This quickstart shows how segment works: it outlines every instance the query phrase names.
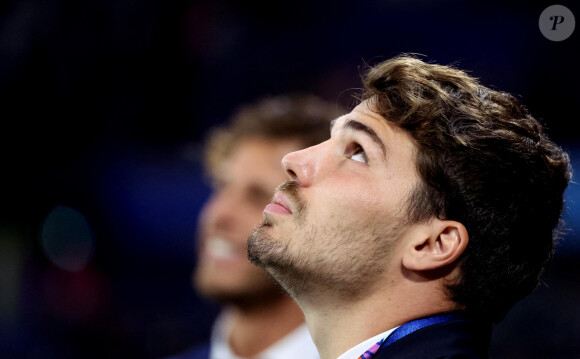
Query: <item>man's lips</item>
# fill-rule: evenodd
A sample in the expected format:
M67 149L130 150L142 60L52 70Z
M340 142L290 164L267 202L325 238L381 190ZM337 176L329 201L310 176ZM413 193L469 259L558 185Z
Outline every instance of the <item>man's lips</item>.
M268 212L276 214L292 214L290 202L286 196L281 192L276 192L272 201L272 202L265 207L264 212Z

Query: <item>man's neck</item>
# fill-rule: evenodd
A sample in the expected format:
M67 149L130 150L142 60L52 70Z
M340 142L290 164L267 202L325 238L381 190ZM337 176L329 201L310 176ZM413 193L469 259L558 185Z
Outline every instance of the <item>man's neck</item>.
M303 301L300 304L305 314L307 324L320 355L321 359L335 359L352 347L376 335L415 319L454 309L451 304L444 304L437 306L430 306L423 303L417 303L408 297L404 299L399 296L388 296L383 292L369 295L356 301L331 302L330 300Z
M352 302L342 305L319 307L312 307L306 306L304 311L309 329L320 354L321 359L335 359L340 355L352 347L371 337L398 325L380 306L374 306L366 300L361 301ZM375 311L368 309L377 307Z
M228 341L233 352L242 357L252 357L266 349L290 333L304 323L304 317L302 312L293 300L286 296L281 296L279 300L266 302L259 306L254 306L250 308L232 307L228 308L231 312L231 329Z

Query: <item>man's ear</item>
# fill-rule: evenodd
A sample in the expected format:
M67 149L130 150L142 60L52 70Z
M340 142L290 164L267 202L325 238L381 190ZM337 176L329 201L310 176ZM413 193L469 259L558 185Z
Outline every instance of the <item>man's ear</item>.
M441 268L456 261L464 251L467 246L469 238L466 228L460 223L455 221L435 219L424 226L420 226L420 229L414 233L414 236L405 249L405 253L403 254L402 263L405 268L416 271L423 271Z

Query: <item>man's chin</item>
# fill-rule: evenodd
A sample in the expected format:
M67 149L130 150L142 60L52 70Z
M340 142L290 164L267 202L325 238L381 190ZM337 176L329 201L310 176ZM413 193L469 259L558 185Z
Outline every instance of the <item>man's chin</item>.
M272 255L276 251L275 247L277 247L270 235L266 233L268 229L272 227L272 223L265 219L262 223L254 229L253 233L248 238L247 247L249 260L253 264L264 268L272 259Z
M273 224L270 218L266 216L264 216L261 224L257 226L256 230L262 227L271 227Z

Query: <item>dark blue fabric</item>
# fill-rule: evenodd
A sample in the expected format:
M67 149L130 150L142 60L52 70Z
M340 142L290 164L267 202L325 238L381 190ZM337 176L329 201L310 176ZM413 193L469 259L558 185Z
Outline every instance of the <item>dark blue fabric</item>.
M433 316L427 317L415 320L404 324L399 327L392 333L388 337L386 341L381 345L384 347L389 345L407 335L415 331L428 326L439 323L447 321L454 319L462 319L465 317L460 313L455 312L453 313L444 314Z
M375 355L373 359L449 359L453 358L472 359L489 359L488 351L491 335L491 323L484 323L461 316L455 316L447 320L417 329L401 337L387 346L381 346Z

